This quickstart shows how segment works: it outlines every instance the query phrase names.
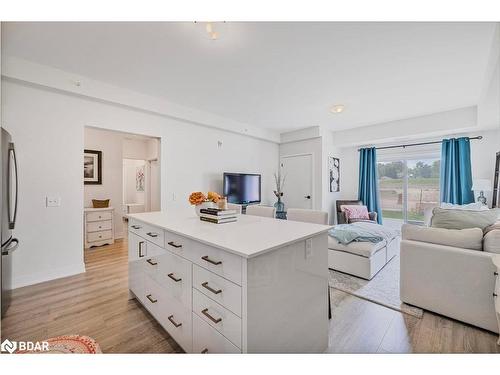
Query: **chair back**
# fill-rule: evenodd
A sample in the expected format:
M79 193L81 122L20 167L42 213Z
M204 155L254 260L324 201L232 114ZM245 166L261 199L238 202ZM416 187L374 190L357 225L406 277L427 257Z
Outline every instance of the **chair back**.
M259 216L264 217L275 218L276 213L276 209L274 207L270 207L257 205L248 205L246 209L246 214L248 215Z
M305 209L289 208L287 211L287 220L311 223L329 225L328 218L328 212L313 210Z
M363 205L363 202L360 200L338 200L337 199L336 204L337 224L345 224L346 222L344 213L341 210L341 206L346 205Z

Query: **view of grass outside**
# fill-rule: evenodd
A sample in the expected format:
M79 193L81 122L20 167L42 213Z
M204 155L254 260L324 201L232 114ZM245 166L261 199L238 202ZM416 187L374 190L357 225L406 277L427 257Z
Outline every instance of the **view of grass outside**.
M410 160L406 161L408 178L407 197L407 207L404 207L404 183L405 161L385 162L378 163L379 185L383 218L403 220L405 209L407 212L407 217L408 221L424 221L424 214L425 210L437 206L439 201L439 183L440 163L440 159L430 159L426 160Z

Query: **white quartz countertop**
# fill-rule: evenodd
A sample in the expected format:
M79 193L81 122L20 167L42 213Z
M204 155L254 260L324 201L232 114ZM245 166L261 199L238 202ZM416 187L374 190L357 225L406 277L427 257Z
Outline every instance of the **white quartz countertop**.
M169 212L155 212L128 214L127 217L153 225L186 237L227 251L244 257L249 258L328 231L330 226L246 215L238 215L238 221L233 223L215 224L201 221L194 212L190 215L184 212Z

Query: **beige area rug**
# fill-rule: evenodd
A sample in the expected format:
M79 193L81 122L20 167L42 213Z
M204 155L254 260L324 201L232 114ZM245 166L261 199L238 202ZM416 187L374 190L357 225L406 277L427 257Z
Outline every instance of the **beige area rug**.
M423 316L423 309L403 303L400 299L399 285L400 271L400 261L399 256L396 256L370 281L340 272L332 270L330 270L330 278L329 283L331 287L364 299L401 312L420 318Z

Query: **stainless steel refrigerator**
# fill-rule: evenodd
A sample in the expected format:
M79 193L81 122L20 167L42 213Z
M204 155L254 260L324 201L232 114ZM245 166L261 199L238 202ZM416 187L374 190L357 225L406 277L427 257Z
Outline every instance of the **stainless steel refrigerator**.
M10 135L6 130L1 128L0 151L2 162L0 177L0 192L1 198L0 202L1 208L0 222L1 230L1 254L0 258L1 282L1 315L3 317L10 304L11 291L12 287L12 254L17 248L19 243L18 239L14 237L13 232L15 226L17 213L18 199L18 181L16 151Z

